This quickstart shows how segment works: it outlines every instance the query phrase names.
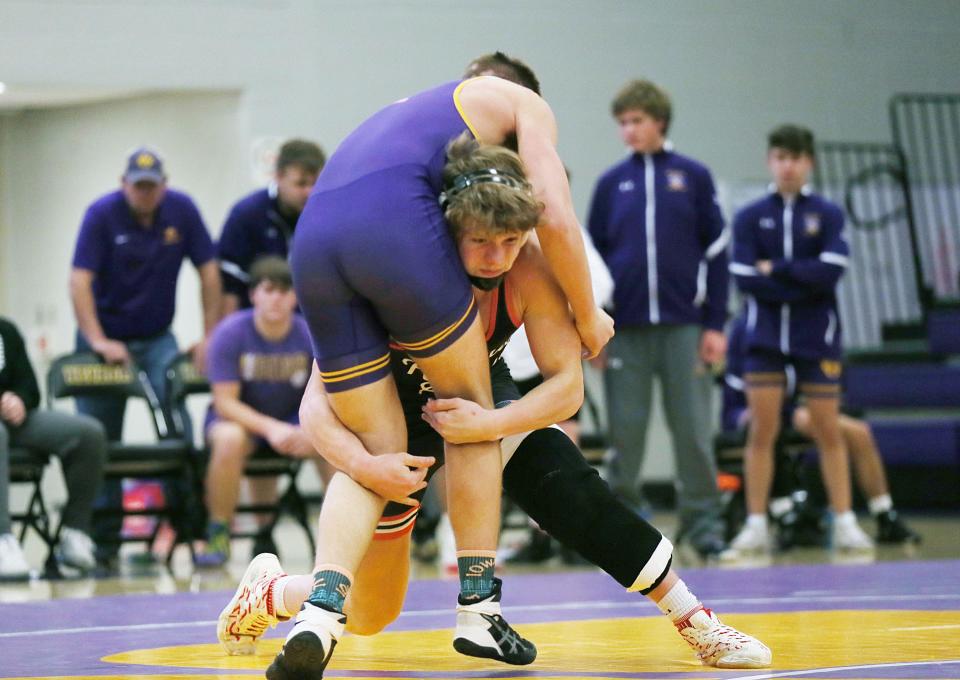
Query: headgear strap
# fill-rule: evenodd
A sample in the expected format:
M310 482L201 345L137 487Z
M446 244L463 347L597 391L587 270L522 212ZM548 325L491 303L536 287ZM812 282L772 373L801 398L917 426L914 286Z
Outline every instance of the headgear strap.
M503 172L495 168L485 168L458 175L449 183L444 191L440 193L439 200L441 208L445 210L451 199L475 184L492 183L505 185L518 190L525 190L524 183L514 176Z

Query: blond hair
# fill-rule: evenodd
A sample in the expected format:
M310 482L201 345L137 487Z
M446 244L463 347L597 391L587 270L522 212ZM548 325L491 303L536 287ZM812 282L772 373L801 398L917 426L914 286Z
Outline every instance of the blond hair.
M526 231L537 227L545 206L534 198L532 187L526 178L523 162L515 152L501 146L482 146L466 133L449 144L447 151L447 161L443 173L445 191L441 198L445 216L456 237L465 226L480 226L496 232Z

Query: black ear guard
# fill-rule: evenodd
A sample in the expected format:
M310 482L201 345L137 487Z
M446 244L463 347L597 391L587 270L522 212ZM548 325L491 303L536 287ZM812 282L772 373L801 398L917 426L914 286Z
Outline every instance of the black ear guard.
M524 183L514 176L493 168L488 168L457 175L440 194L439 201L441 209L445 210L451 199L471 186L476 184L489 183L501 184L520 190L524 190Z

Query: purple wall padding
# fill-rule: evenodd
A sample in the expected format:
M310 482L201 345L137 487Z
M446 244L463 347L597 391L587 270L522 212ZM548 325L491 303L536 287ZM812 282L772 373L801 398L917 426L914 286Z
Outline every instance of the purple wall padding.
M960 407L960 367L941 364L871 365L854 365L845 367L844 394L844 404L852 408L900 407L910 408L929 408Z
M928 337L931 352L939 354L960 354L960 308L956 309L932 310L928 318Z
M960 419L892 420L871 421L871 426L883 459L887 466L937 466L960 467Z

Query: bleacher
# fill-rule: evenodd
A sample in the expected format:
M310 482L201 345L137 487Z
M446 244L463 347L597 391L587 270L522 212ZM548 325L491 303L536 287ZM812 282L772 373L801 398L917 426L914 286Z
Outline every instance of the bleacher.
M893 97L890 103L892 143L823 142L818 147L815 180L820 191L845 209L854 261L840 289L840 307L845 326L846 365L844 384L844 408L864 416L870 423L888 471L892 494L900 507L944 508L960 506L960 251L960 179L951 168L960 168L960 140L951 128L930 123L960 115L960 95L906 94Z

